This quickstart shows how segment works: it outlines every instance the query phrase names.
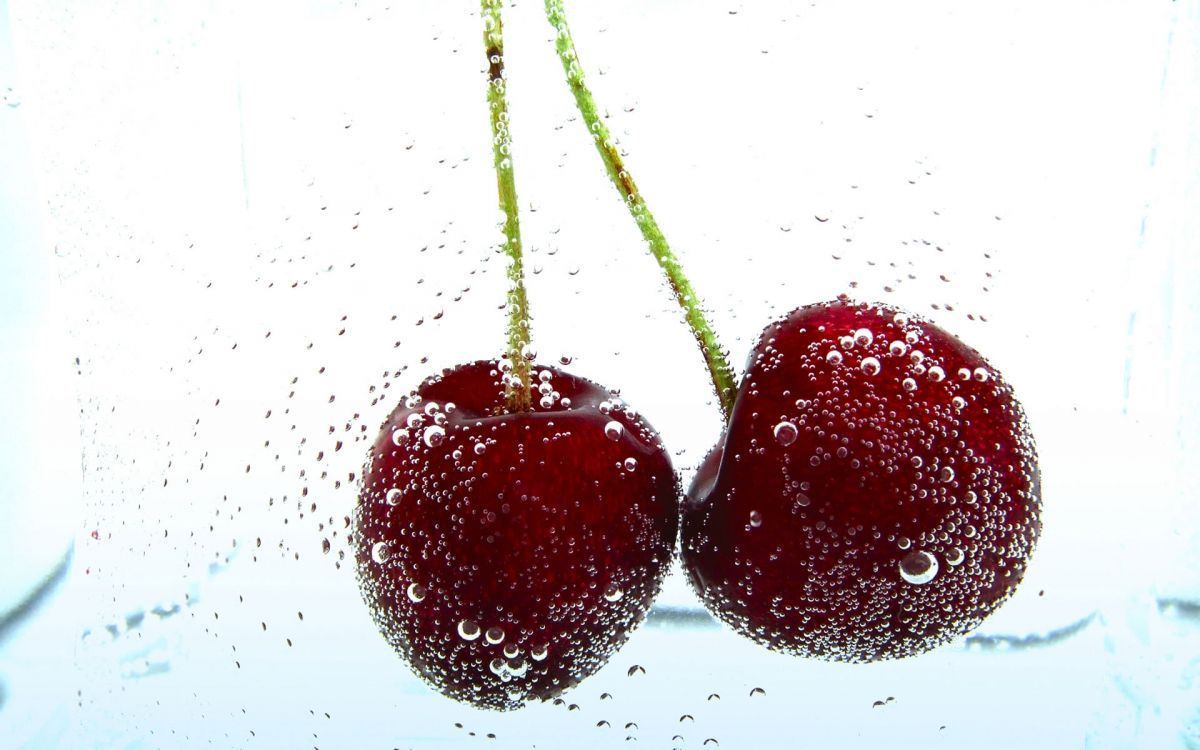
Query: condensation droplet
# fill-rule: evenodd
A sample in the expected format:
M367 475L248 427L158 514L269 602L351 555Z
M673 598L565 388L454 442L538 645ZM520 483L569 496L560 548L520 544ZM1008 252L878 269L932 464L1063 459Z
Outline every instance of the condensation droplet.
M490 644L495 645L501 643L505 637L505 633L503 629L497 626L489 627L485 633L485 640Z
M442 444L445 438L446 433L443 427L436 425L432 425L425 428L423 435L423 441L427 447L436 447Z
M751 527L758 528L762 526L763 520L760 512L756 510L752 510L749 515L749 523Z
M615 420L607 422L604 428L605 435L609 440L616 441L620 440L624 433L624 428L622 424Z
M458 623L457 630L459 636L463 639L469 641L474 641L480 636L480 627L475 621L468 619L463 619Z
M798 437L798 430L795 424L788 421L784 421L775 425L773 432L776 441L782 446L788 446L794 443Z
M868 375L877 375L881 370L881 363L876 357L865 357L860 364L860 369Z
M925 584L932 580L937 575L939 567L937 559L928 552L920 551L914 551L904 556L899 563L900 576L907 582L913 584Z
M390 556L390 551L388 543L383 541L373 544L371 551L371 556L374 562L381 564L385 563Z
M622 599L624 595L623 591L616 583L610 583L606 588L603 595L608 602L616 602Z
M409 585L407 589L407 595L410 600L415 603L422 602L426 597L427 591L425 587L415 582Z

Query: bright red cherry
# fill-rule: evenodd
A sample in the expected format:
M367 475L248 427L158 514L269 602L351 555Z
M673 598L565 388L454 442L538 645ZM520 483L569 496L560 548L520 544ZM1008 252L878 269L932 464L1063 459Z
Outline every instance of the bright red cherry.
M1040 531L1040 491L1035 446L1022 409L1002 376L975 351L939 327L889 306L854 304L844 299L802 307L765 329L750 359L724 437L702 464L685 500L682 556L689 579L709 609L742 634L778 651L852 663L902 657L926 651L970 631L1010 595L1021 579Z
M356 561L362 593L382 634L426 682L452 698L503 711L555 696L600 668L644 618L673 556L678 529L680 485L654 428L611 393L592 382L549 367L534 367L535 407L528 413L506 413L501 364L487 360L460 366L424 382L387 420L368 457L356 518Z

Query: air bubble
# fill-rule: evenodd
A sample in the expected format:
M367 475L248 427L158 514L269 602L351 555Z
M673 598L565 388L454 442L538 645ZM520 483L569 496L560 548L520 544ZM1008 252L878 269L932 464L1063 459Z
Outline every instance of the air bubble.
M977 367L973 372L974 379L978 382L987 382L990 377L990 373L985 368Z
M463 639L469 641L475 641L479 636L481 631L479 626L475 621L468 619L463 619L458 623L457 630L459 636Z
M752 510L749 515L749 523L751 527L758 528L762 526L763 521L761 513L756 510Z
M921 468L923 465L923 458L919 456L912 456L910 460L911 463L914 468Z
M424 422L424 417L418 413L412 413L407 417L406 422L407 427L411 429L415 429L421 426Z
M961 368L957 371L960 379L965 381L971 379L971 372L968 368Z
M423 437L423 441L425 445L432 448L441 445L444 441L446 433L443 427L436 425L431 425L424 430Z
M904 536L900 536L896 541L898 547L902 550L907 550L911 545L910 539Z
M795 424L788 421L784 421L775 425L773 432L776 441L782 446L788 446L794 443L798 437L798 430Z
M953 467L945 466L947 467L942 467L939 473L939 480L944 483L949 483L953 481L955 477L955 473Z
M388 543L384 541L381 541L376 543L372 546L371 553L372 560L378 564L382 564L386 562L390 556L390 551Z
M873 334L868 328L860 328L855 331L854 336L854 343L862 347L869 347L873 342Z
M390 488L385 494L385 501L390 506L395 506L399 504L403 492L398 488Z
M961 410L965 408L967 404L966 400L959 396L955 396L951 401L952 406L957 410Z
M481 442L475 444L473 450L476 455L483 455L486 451L486 445Z
M631 457L624 459L623 465L625 472L634 472L638 466L636 458Z
M881 363L876 357L865 357L860 364L860 369L868 375L877 375L881 369Z
M936 382L942 382L945 378L945 372L942 367L934 365L928 369L928 376L931 381Z
M932 580L937 575L939 567L937 559L928 552L920 551L908 553L899 563L900 576L907 582L913 584L925 584Z
M620 440L624 433L624 428L622 424L615 420L607 422L604 428L605 435L609 440L616 441Z
M548 656L548 646L545 644L539 644L532 647L530 654L531 658L537 661L542 661Z
M905 339L908 344L914 344L918 343L919 339L919 333L915 331L909 331L906 335Z
M946 552L945 556L946 562L952 567L957 566L963 562L965 558L963 550L957 547L952 547Z
M892 355L901 356L907 352L907 347L905 343L899 340L893 340L889 346L889 351Z
M520 651L519 647L514 643L508 643L503 648L503 653L506 658L510 659L514 659L519 655Z
M616 602L622 599L624 594L623 590L615 583L610 583L606 588L603 595L606 601L611 602Z
M843 356L840 351L832 350L826 354L826 359L830 364L837 365L841 364L843 360Z
M409 585L407 589L407 595L410 600L415 603L420 603L426 598L427 592L426 587L414 582Z
M409 432L405 429L397 429L392 432L392 441L395 446L402 447L404 442L409 436Z
M903 389L907 392L914 392L917 388L917 383L915 379L911 378L906 378L902 381L902 385Z
M503 629L497 626L494 626L487 629L485 633L485 639L489 644L494 645L501 643L505 637L505 633Z

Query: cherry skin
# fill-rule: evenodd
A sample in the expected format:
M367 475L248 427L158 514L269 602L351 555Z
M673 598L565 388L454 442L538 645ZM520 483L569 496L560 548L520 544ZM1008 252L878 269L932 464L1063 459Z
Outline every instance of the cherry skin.
M1035 447L1025 416L1009 385L978 353L939 327L888 306L854 304L845 299L799 308L765 330L752 353L725 434L700 467L683 503L682 558L689 580L708 608L737 631L779 652L857 663L906 656L932 649L970 631L1010 595L1022 577L1040 531L1040 490Z
M680 486L667 453L651 425L594 382L548 367L534 367L537 405L528 413L506 413L500 364L482 361L456 367L424 382L386 421L368 456L355 522L356 565L362 594L380 631L426 682L449 697L487 708L509 711L530 701L550 699L599 669L643 619L673 558L679 523Z

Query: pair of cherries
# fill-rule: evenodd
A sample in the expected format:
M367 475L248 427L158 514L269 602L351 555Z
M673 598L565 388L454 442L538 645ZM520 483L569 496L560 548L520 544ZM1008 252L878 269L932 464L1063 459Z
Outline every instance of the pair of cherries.
M431 686L456 699L501 711L556 696L599 669L644 618L679 547L685 572L706 608L741 634L782 653L860 663L917 654L951 641L974 628L1015 590L1040 531L1039 482L1034 441L1013 390L979 353L939 327L886 305L855 304L844 298L798 309L766 329L753 350L725 430L684 494L660 437L645 419L601 386L553 367L534 367L532 410L514 413L505 408L506 362L487 361L461 365L424 382L389 416L368 457L356 518L357 571L364 597L384 637Z

